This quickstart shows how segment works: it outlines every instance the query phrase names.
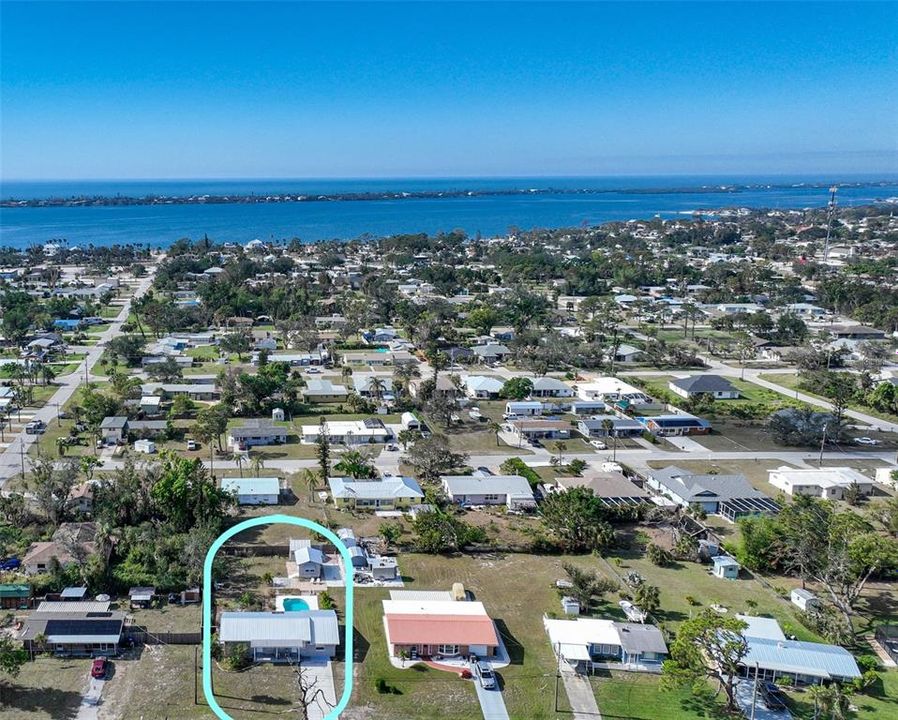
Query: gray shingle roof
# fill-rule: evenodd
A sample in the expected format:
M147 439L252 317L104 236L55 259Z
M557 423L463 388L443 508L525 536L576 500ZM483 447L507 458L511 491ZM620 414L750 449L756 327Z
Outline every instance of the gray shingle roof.
M703 374L672 380L671 384L682 389L687 392L694 393L733 392L737 390L728 380L720 376Z

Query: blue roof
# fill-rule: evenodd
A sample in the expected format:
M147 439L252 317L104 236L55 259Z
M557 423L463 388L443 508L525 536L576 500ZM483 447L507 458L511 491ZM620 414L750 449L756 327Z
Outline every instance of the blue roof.
M817 677L825 679L832 678L836 679L861 677L861 673L853 656L846 650L839 646L791 640L781 641L765 638L747 637L748 651L742 662L745 667L754 667L756 663L760 669L774 670L783 673L792 673Z

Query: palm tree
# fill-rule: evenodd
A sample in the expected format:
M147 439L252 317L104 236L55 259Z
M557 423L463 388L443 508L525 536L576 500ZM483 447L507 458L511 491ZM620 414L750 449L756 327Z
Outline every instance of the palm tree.
M358 479L369 478L373 476L375 471L366 455L357 450L348 450L341 455L339 462L334 465L334 469L350 477Z
M246 456L242 453L238 452L234 454L233 459L237 466L239 473L240 477L243 478L243 466L246 460Z
M44 385L49 385L56 378L57 374L55 369L51 365L47 364L43 364L40 368L40 372Z
M314 503L314 494L318 484L318 474L309 468L303 470L301 474L302 482L308 487L310 502Z
M261 454L257 453L252 456L250 463L252 471L257 478L261 476L261 471L264 467L264 458Z
M498 448L500 446L499 433L502 428L500 424L494 421L489 421L488 426L489 430L495 434L496 444Z
M614 431L614 421L610 418L605 418L601 424L606 433L606 436L612 439L613 449L613 455L612 460L616 462L617 435Z
M554 446L557 453L557 459L558 465L563 465L563 454L567 448L567 444L562 441L554 442Z
M382 378L375 376L370 379L368 389L371 396L379 405L386 391L386 384Z

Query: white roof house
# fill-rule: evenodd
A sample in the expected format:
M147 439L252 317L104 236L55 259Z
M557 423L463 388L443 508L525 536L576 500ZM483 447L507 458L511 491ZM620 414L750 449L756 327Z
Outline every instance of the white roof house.
M505 383L502 380L491 377L475 375L470 375L464 381L466 393L469 397L485 399L497 397Z
M873 490L873 480L853 468L845 467L811 468L792 468L784 466L769 471L769 483L789 495L809 495L826 499L841 499L846 489L856 484L861 495L869 495Z
M221 488L236 495L238 503L242 505L257 504L278 504L280 489L280 480L276 477L255 478L223 478L221 482Z
M639 389L614 377L600 377L586 383L578 384L578 396L585 400L601 400L607 402L617 402L621 400L626 400L633 404L646 404L651 402L651 398Z
M350 506L378 508L412 504L423 499L424 494L418 483L412 477L389 476L376 480L355 480L351 478L333 477L327 479L334 502L338 507Z
M568 663L575 666L582 664L589 666L607 667L658 672L669 651L658 627L650 624L628 623L596 618L552 619L544 616L543 623L554 652Z
M334 610L309 610L285 612L223 612L220 618L218 638L224 644L239 643L249 645L253 660L295 660L297 656L314 656L333 657L336 648L340 642L338 621Z
M445 491L452 502L464 505L492 505L503 504L512 509L534 507L536 503L529 482L524 477L517 475L495 475L476 472L471 475L442 476L440 480Z
M328 435L332 443L356 444L381 443L389 441L392 437L392 432L386 427L382 421L376 418L371 418L366 420L350 421L330 421L326 423ZM313 425L303 425L301 429L303 443L308 444L317 442L319 434L319 424Z

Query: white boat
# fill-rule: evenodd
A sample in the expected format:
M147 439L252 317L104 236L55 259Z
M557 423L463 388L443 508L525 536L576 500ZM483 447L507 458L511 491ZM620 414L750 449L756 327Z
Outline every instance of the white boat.
M635 622L643 623L647 617L647 613L630 602L625 600L619 601L619 605L629 620Z

